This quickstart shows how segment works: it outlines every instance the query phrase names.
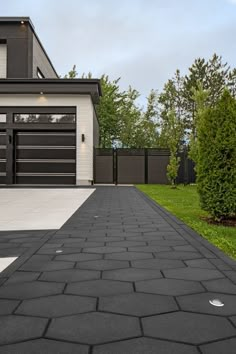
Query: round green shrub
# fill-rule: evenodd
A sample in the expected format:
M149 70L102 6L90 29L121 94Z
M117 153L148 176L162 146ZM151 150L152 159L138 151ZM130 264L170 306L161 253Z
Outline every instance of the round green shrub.
M226 89L214 107L209 108L203 111L200 115L198 123L198 143L197 176L198 190L200 197L201 207L208 212L214 219L219 220L236 216L236 101Z

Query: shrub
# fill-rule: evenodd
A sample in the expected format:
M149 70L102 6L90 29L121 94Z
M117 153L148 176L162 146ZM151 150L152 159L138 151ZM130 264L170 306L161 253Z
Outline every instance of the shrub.
M198 124L198 153L197 174L198 190L200 197L201 206L204 210L208 211L213 218L217 220L236 216L236 101L226 89L214 107L206 109L200 113Z

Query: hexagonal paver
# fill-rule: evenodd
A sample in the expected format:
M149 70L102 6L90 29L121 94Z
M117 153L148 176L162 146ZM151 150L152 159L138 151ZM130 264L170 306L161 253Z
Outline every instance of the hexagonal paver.
M194 260L188 260L185 262L189 268L190 267L202 268L209 269L216 269L216 268L209 260L205 259L196 259Z
M230 278L236 285L236 271L226 271L224 272L228 278Z
M206 281L203 282L203 284L208 291L223 293L230 294L236 294L236 285L232 283L229 279L225 278L226 279L221 279Z
M164 246L171 246L173 247L177 245L178 246L183 246L187 245L187 246L189 245L185 242L187 241L181 240L163 240L165 239L155 240L154 239L147 242L151 245Z
M144 246L145 246L146 243L141 241L137 242L139 241L117 241L115 242L107 242L106 246L112 246L127 247Z
M36 299L27 300L23 301L19 307L16 312L18 314L22 314L35 316L46 317L57 317L74 314L83 313L87 312L94 311L96 307L96 301L95 299L77 296L65 295L57 295L55 296L43 297Z
M161 338L181 342L196 344L201 344L205 342L222 339L236 335L236 330L227 319L215 316L191 313L183 312L175 312L146 318L142 319L144 334L148 336Z
M19 303L19 301L13 300L0 299L0 315L7 315L12 313L18 305Z
M15 271L10 277L5 284L15 283L22 282L27 282L36 280L39 277L40 273L38 272L33 272Z
M147 246L139 247L141 246L135 247L129 247L128 249L129 251L138 252L146 252L150 253L155 252L170 251L171 249L171 248L166 246L162 246L150 245L152 246Z
M200 347L202 353L205 354L221 354L225 353L230 354L235 354L236 342L236 338L230 338L232 339L227 339L222 341L218 341L214 343L204 345Z
M107 341L111 341L124 339L141 335L141 333L138 319L126 316L95 312L91 313L54 319L52 321L46 334L47 337L62 339L87 344L94 344L103 343Z
M172 259L185 260L198 259L203 257L200 253L194 252L175 251L174 251L170 251L170 252L159 252L155 255L159 258L166 259Z
M100 275L99 271L84 270L76 269L69 269L71 270L66 270L51 272L46 272L41 275L40 280L47 281L65 282L69 283L71 282L75 282L93 279L99 279Z
M39 272L46 271L51 271L68 269L72 269L74 266L74 262L54 261L43 261L45 260L39 261L35 261L30 259L30 260L25 263L21 266L20 270L31 271L41 271Z
M46 319L39 318L35 317L30 317L10 315L11 316L0 316L0 329L1 327L0 336L0 344L7 344L13 342L21 341L34 338L41 337L45 329L48 322Z
M176 245L178 246L173 246L174 250L177 251L184 251L193 252L197 252L197 249L190 245Z
M150 279L161 278L162 276L160 272L160 271L152 269L142 269L128 268L124 268L126 269L122 269L110 271L104 271L103 274L103 279L107 279L125 281L137 281L141 280Z
M164 270L164 274L166 278L182 279L189 280L193 280L200 281L214 279L223 278L224 276L222 273L217 270L206 269L194 268L187 267L187 268L178 269L174 269Z
M120 252L122 253L110 254L106 255L105 258L107 259L124 260L131 261L137 259L146 259L153 258L152 254L151 253L139 252Z
M40 354L44 353L50 354L48 353L67 354L88 354L88 346L84 345L77 344L51 340L45 339L35 339L37 340L32 340L25 342L9 345L4 346L0 347L0 354L16 354L25 353Z
M96 297L101 296L112 295L125 293L129 293L133 292L133 289L132 284L126 282L120 282L108 280L92 280L94 281L89 281L77 283L69 284L67 287L65 292L69 294L73 294L87 296L92 296Z
M177 300L182 310L186 311L190 311L194 312L211 314L225 316L231 316L236 314L236 295L230 295L215 293L201 293L203 294L198 294L186 296L181 296L177 298ZM224 303L224 307L215 307L208 302L213 299L220 299Z
M177 260L173 260L155 259L151 259L149 260L139 260L131 262L132 266L132 267L139 268L158 269L181 268L186 267L182 261Z
M109 354L113 353L118 354L166 354L170 353L181 354L197 354L198 350L195 347L183 344L167 342L167 341L158 340L142 337L133 339L101 345L95 346L93 350L93 354Z
M48 255L57 255L57 251L59 250L63 251L62 254L72 254L79 253L81 250L81 248L75 247L68 248L62 247L56 247L54 248L40 249L37 253L37 254Z
M94 260L96 261L81 262L77 263L76 267L82 269L102 270L116 269L125 268L129 267L129 263L126 261L107 260Z
M173 298L168 296L164 296L156 295L132 293L133 294L126 294L114 296L100 298L99 303L99 310L104 311L110 312L130 315L137 316L145 316L172 311L179 310Z
M76 254L64 255L62 254L55 257L54 260L59 261L65 261L80 262L84 261L97 260L102 259L102 255L98 254L79 253L78 253Z
M175 296L180 295L190 294L202 292L205 290L199 282L170 279L163 278L165 279L158 279L152 280L140 281L136 283L136 291L164 295L171 295Z
M64 244L64 247L67 247L72 248L74 246L82 248L95 247L102 247L104 246L104 242L94 242L92 241L90 242L85 241L83 242L76 243L76 245L73 243L68 243Z
M54 282L49 283L37 281L33 281L35 282L20 283L5 285L0 288L0 298L19 299L26 299L35 298L43 296L53 295L62 293L62 292L64 288L64 284L62 283L52 283Z
M236 328L236 316L234 316L230 318Z
M84 247L83 252L88 253L97 253L101 254L112 253L117 253L121 252L126 251L126 248L118 247L109 247L103 246L105 247L93 247L85 248Z

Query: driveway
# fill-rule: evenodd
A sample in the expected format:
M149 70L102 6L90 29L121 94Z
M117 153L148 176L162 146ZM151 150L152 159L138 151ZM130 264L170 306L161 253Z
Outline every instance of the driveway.
M61 227L68 219L84 202L94 191L94 189L81 189L77 188L59 189L28 189L0 189L0 231L13 230L36 230L57 229Z
M28 238L28 252L24 254L0 274L0 353L38 353L127 354L167 354L171 353L184 354L226 354L235 353L236 341L236 262L230 259L133 187L99 187L59 230L23 232L4 232L1 236L1 244L16 243L18 248L24 247Z

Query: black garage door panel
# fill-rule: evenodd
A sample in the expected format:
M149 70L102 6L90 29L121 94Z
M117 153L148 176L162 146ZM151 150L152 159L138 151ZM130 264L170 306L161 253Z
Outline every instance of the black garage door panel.
M16 137L16 144L19 145L47 146L75 146L76 142L76 138L75 133L50 133L46 132L38 133L33 132L31 133L18 133Z
M6 148L2 148L0 145L0 159L5 159L6 157Z
M68 148L67 147L57 148L53 148L53 147L49 149L47 148L36 148L31 147L26 149L27 148L17 148L16 153L16 158L19 159L71 159L75 160L76 156L76 150L73 146ZM0 153L1 155L1 151L0 149Z
M60 162L50 161L46 162L39 162L41 161L35 162L17 162L17 171L18 173L23 172L30 172L34 171L34 173L38 173L36 172L42 173L46 171L49 173L59 173L63 171L65 173L75 173L76 170L75 161L70 163L66 162Z
M0 160L0 172L4 172L5 174L6 170L6 161Z
M30 175L26 176L18 176L20 175L16 176L16 183L19 184L29 184L27 185L34 184L74 184L75 182L75 177L73 176L63 176L65 175L59 176L53 176L55 175L47 176L39 176L41 175L34 176Z
M16 158L15 167L15 184L76 184L76 139L75 132L61 131L53 131L49 132L37 131L29 132L17 132L15 136L15 154Z
M5 184L6 182L6 132L2 131L0 133L0 184Z

